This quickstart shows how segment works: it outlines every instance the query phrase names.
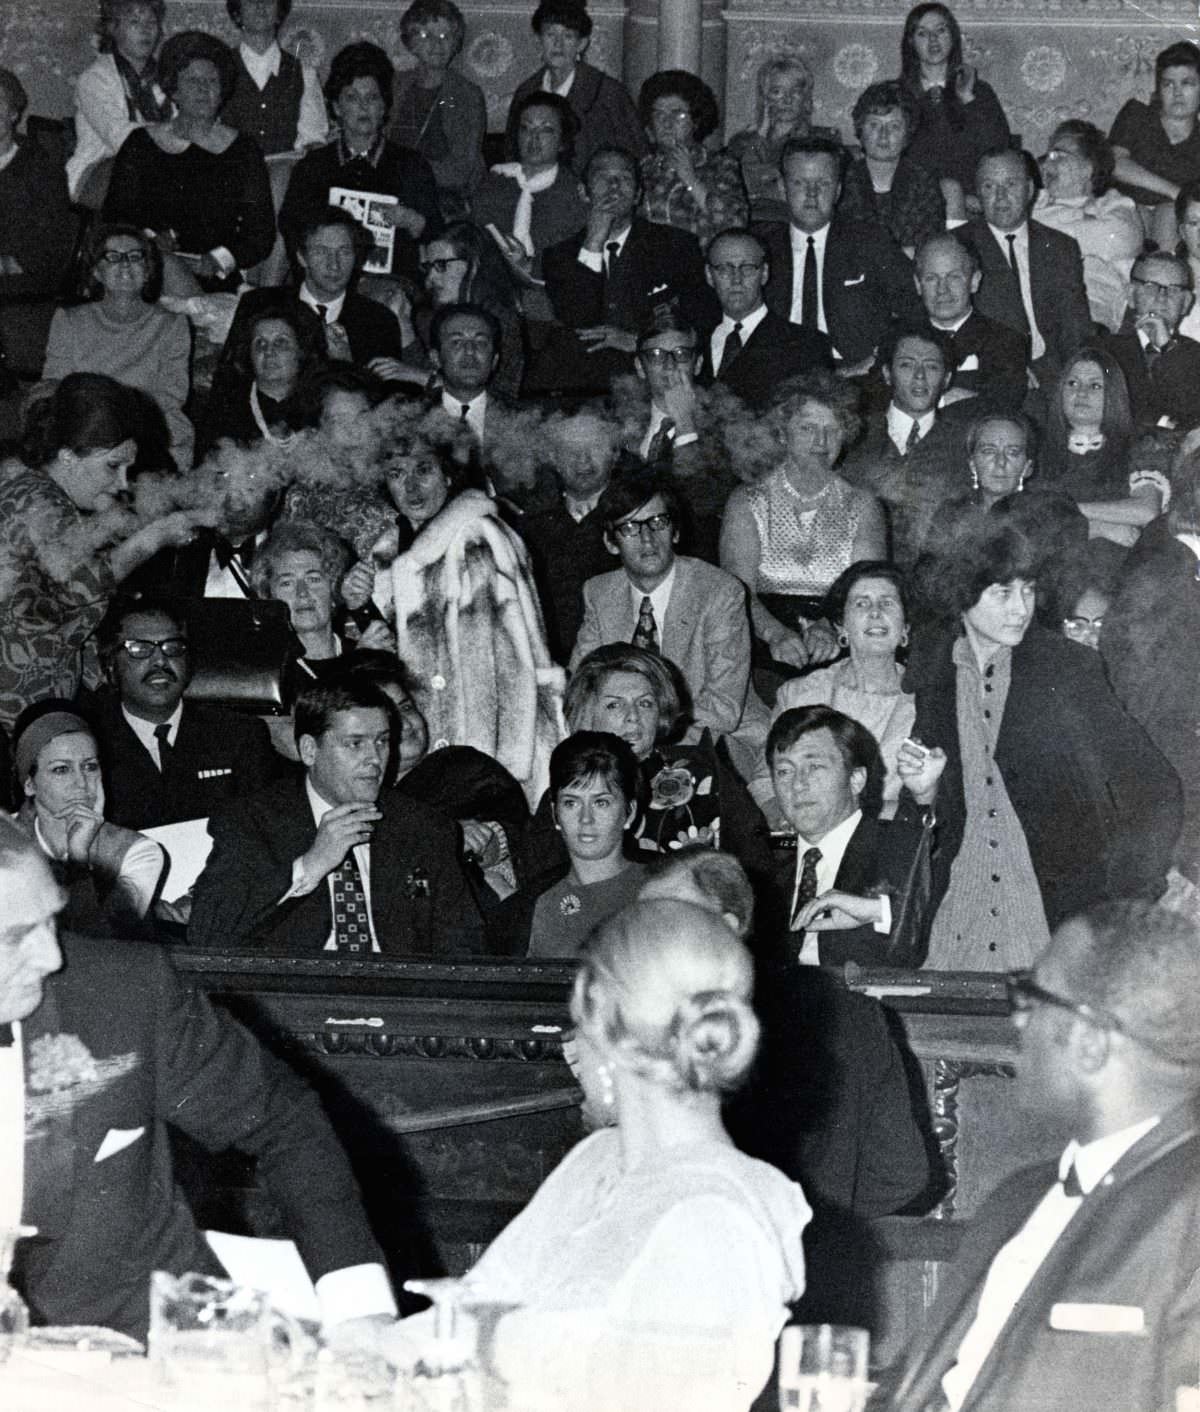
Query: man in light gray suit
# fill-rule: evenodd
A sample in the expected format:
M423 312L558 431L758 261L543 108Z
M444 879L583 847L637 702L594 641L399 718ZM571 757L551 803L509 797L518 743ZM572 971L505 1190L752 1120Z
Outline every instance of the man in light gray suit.
M745 587L733 576L701 560L676 553L683 511L676 490L665 478L636 475L612 481L599 502L607 550L621 560L621 569L589 579L583 587L584 617L571 660L572 669L594 648L613 642L631 642L659 653L679 669L690 692L693 729L729 736L735 762L741 768L740 754L762 744L769 721L768 711L750 687L751 637Z

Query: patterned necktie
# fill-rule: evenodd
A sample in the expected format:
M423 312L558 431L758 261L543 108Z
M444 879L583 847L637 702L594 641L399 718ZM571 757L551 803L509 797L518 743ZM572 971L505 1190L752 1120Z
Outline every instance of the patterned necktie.
M818 280L817 259L814 236L808 235L802 281L802 300L801 323L804 328L818 329Z
M651 439L647 448L645 460L647 465L654 465L665 458L671 446L672 435L675 430L674 420L670 418L665 418L657 431Z
M907 439L905 446L905 454L910 453L920 440L921 436L918 422L914 417Z
M731 365L743 348L742 331L742 322L737 322L727 337L723 347L721 361L715 376L718 376Z
M659 636L651 598L645 594L641 601L637 623L632 640L633 645L653 653L659 653Z
M371 936L367 900L354 850L350 849L342 863L332 874L334 903L334 928L336 948L339 953L353 954L371 951Z
M803 854L801 874L789 922L789 929L793 931L797 930L798 918L803 908L817 896L817 866L822 856L819 847L809 847Z
M170 722L164 722L155 726L153 733L157 744L160 772L165 774L173 758L174 750L169 738L170 730Z

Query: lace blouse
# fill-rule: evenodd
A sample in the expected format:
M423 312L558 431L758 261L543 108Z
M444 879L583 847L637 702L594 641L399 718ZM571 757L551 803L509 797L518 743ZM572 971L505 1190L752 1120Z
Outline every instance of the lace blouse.
M754 519L761 547L756 588L759 593L817 596L824 594L842 571L849 567L862 509L862 493L835 476L815 498L801 497L790 481L783 466L747 489L746 503Z

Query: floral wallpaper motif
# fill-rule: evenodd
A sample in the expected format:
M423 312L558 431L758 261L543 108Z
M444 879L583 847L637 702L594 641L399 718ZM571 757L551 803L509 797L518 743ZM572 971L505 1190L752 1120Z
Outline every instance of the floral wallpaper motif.
M1179 36L1176 28L1158 17L1141 31L1134 27L1096 31L1095 16L1118 7L1107 0L1003 0L971 0L954 5L964 29L964 57L997 92L1012 127L1029 149L1040 154L1055 126L1068 117L1082 117L1107 130L1123 103L1132 97L1147 99L1152 89L1156 53ZM727 57L724 102L726 131L732 133L753 122L755 75L765 59L800 53L814 73L814 115L817 122L840 128L847 137L851 136L850 109L866 85L899 74L899 39L908 5L877 0L816 0L818 11L808 8L802 18L781 0L729 0L727 14ZM1000 8L1013 22L998 24L994 16ZM895 16L894 25L876 22L888 13Z

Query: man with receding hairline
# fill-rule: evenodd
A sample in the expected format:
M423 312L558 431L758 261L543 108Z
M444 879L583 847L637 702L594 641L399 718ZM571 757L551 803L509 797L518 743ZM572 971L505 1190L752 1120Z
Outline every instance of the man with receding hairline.
M987 1199L973 1220L921 1340L895 1384L888 1407L907 1412L932 1406L952 1412L1058 1412L1066 1407L1102 1412L1170 1412L1179 1389L1196 1388L1200 1368L1200 1010L1200 936L1192 922L1144 901L1114 901L1098 905L1060 925L1032 971L1011 973L1007 986L1019 1041L1016 1086L1022 1108L1056 1129L1065 1143L1060 1159L1016 1172Z
M0 815L0 1147L0 1229L27 1225L37 1230L17 1243L11 1280L38 1324L103 1326L146 1339L151 1271L223 1273L175 1182L168 1123L214 1152L233 1147L253 1156L315 1283L323 1319L346 1339L395 1318L396 1306L348 1164L314 1093L243 1028L180 980L161 946L58 935L55 919L65 899L39 850L7 816Z
M1165 251L1141 255L1132 265L1126 317L1118 333L1105 335L1099 343L1113 355L1124 372L1135 422L1189 428L1200 422L1200 343L1178 332L1179 325L1195 299L1190 262Z

